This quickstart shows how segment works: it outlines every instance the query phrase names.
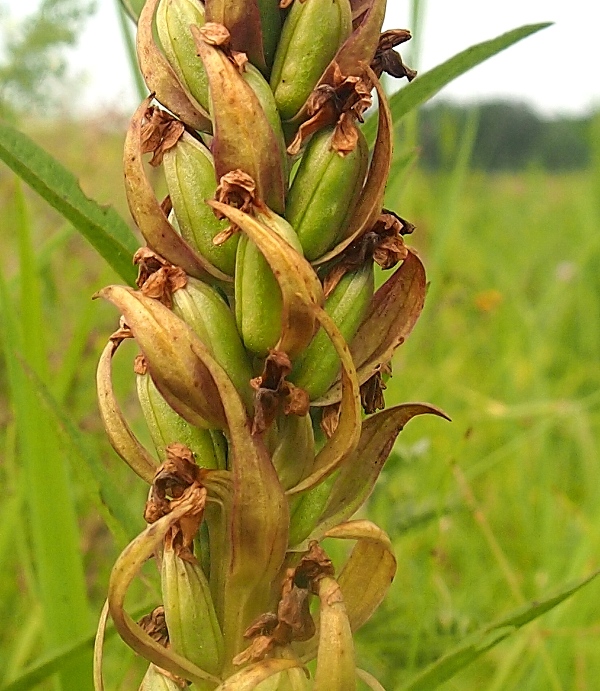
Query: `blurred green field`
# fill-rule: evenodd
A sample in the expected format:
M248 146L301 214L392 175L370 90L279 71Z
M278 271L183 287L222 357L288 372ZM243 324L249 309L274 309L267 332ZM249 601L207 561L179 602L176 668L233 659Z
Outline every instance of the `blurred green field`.
M443 173L427 174L399 163L396 177L389 183L387 205L417 226L410 243L420 251L431 281L425 312L407 343L399 350L386 402L427 401L444 408L454 423L419 417L401 434L366 513L391 534L400 566L389 597L359 635L359 661L391 691L473 630L524 603L536 599L600 567L600 271L600 163L586 172L552 176L539 169L494 177L469 171L469 131ZM132 478L106 442L96 409L94 369L105 340L118 324L111 306L90 301L91 294L116 278L91 249L31 192L25 191L35 250L33 269L41 298L40 350L47 355L47 382L130 500L140 526L145 488ZM597 612L600 584L593 583L569 601L508 639L445 685L443 689L499 691L596 690L600 676L600 618ZM32 566L31 537L27 516L28 480L16 452L15 418L8 395L8 376L4 361L0 367L1 482L0 530L0 686L37 658L52 635L45 634ZM77 174L87 194L126 213L121 181L121 137L94 125L38 129L31 135ZM85 473L73 451L65 444L60 452L72 477L90 603L89 628L91 632L105 596L109 571L119 549L90 498ZM16 312L28 309L21 280L25 268L18 247L20 221L13 174L0 167L1 264ZM143 666L118 640L108 643L107 691L130 688ZM118 391L132 420L137 414L130 368L132 349L116 361ZM152 599L142 584L132 593L132 605Z

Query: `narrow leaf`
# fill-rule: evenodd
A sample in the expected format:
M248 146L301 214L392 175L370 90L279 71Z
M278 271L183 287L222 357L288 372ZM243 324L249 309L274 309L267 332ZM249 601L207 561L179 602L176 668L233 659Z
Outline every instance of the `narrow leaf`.
M431 98L450 82L484 61L523 39L552 24L547 22L531 25L526 25L510 31L495 38L475 45L461 52L424 74L420 75L393 95L390 99L390 106L394 122L396 126L405 115ZM375 123L372 116L366 124L365 131L368 140L372 140L375 133Z
M118 538L132 540L137 531L135 527L140 524L139 518L130 505L129 498L120 490L104 467L100 458L92 451L87 443L84 435L72 421L69 415L52 395L49 389L39 377L25 362L20 361L39 400L54 420L55 428L60 431L75 454L78 471L83 478L87 491L95 501L107 524Z
M108 263L119 276L130 285L134 285L136 273L132 263L132 256L140 244L127 224L112 207L102 206L87 197L81 189L74 175L24 134L5 123L0 123L0 158L34 190L75 227Z
M382 411L370 417L363 422L360 440L356 449L342 466L334 484L322 517L317 528L318 534L313 533L310 538L317 539L330 528L350 518L364 503L372 491L397 437L407 423L417 415L430 414L449 419L443 411L431 405L422 403L406 403Z
M402 686L400 691L429 691L438 687L476 659L523 626L549 611L574 594L597 577L600 571L596 572L572 585L565 588L555 595L522 607L498 621L484 627L464 641Z

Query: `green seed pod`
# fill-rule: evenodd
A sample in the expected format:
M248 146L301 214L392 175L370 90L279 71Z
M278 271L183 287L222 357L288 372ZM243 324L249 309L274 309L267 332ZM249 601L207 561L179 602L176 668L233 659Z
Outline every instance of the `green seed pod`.
M212 264L228 275L233 275L238 237L234 235L221 246L213 245L213 238L227 227L227 222L219 221L205 201L214 197L217 186L213 158L209 150L191 135L185 133L176 145L164 154L163 162L166 181L178 227L183 238Z
M292 497L290 503L290 517L289 546L293 547L299 544L309 536L316 526L327 504L337 473L335 473L308 491Z
M306 258L312 261L320 257L340 238L354 211L362 189L367 170L369 153L366 140L360 129L356 149L343 157L332 148L334 128L325 128L313 136L305 151L287 197L285 216L297 233L305 253Z
M257 0L260 15L263 43L263 48L265 60L269 72L273 63L282 28L282 13L279 4L279 0Z
M249 63L245 67L244 71L242 75L247 84L251 87L258 99L266 117L275 135L279 148L282 160L282 165L286 180L288 175L288 159L285 140L281 122L281 118L270 86L259 70Z
M292 119L302 107L341 45L350 36L352 29L352 14L349 0L295 0L285 22L277 49L270 82L282 119L287 120Z
M146 673L139 688L139 691L181 691L181 687L172 679L161 673L155 665L151 664Z
M185 287L173 293L173 311L190 326L228 375L250 412L252 411L254 394L250 384L253 374L248 357L240 338L233 313L215 288L191 278Z
M277 442L272 454L272 461L278 475L282 487L287 490L295 485L302 479L310 473L315 455L315 440L310 415L301 416L292 415L283 416L277 421L276 438Z
M334 289L325 302L325 309L334 321L347 342L351 341L366 313L374 292L374 275L372 262L368 262L356 271L346 274ZM335 380L340 368L339 358L332 344L322 328L317 333L304 353L296 362L289 378L293 383L307 391L311 400L317 399L324 394Z
M158 34L166 58L182 84L203 108L208 112L209 102L208 82L202 61L197 57L194 39L189 28L192 25L203 26L205 22L204 9L202 4L193 0L160 0L156 16L156 25Z
M198 464L203 467L213 469L226 469L227 443L222 433L217 430L209 430L196 427L188 423L175 412L166 402L156 387L149 374L137 374L136 384L138 397L151 437L161 459L166 448L170 443L179 442L185 445L195 454Z
M239 241L236 259L235 282L235 303L237 327L242 336L245 346L251 351L260 356L266 356L269 349L275 346L281 334L282 297L278 283L268 263L256 245L246 236L242 236ZM271 228L289 243L297 252L302 253L302 248L293 229L286 220L268 210L257 214L257 220Z
M171 649L177 653L185 657L202 669L215 675L220 673L223 657L223 638L216 615L207 579L198 562L193 563L178 556L172 548L166 547L163 554L161 581L163 602Z

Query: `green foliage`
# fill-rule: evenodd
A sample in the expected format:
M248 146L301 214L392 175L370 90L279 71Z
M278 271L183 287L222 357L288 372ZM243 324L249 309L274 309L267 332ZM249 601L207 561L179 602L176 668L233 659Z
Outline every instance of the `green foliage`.
M483 103L475 107L468 107L450 103L442 103L422 110L419 119L419 145L421 149L421 162L428 169L448 168L453 157L459 134L472 110L477 110L479 125L475 140L471 167L488 171L511 170L523 170L532 165L538 165L544 169L553 171L583 169L589 164L591 144L591 117L559 117L551 119L540 117L528 105L504 101Z
M3 48L4 58L0 65L0 114L5 117L31 107L40 107L43 103L46 109L52 103L52 77L55 85L64 74L66 63L64 57L64 49L73 46L76 42L86 19L92 13L94 5L90 0L41 0L39 8L21 21L15 22L5 15L4 44Z

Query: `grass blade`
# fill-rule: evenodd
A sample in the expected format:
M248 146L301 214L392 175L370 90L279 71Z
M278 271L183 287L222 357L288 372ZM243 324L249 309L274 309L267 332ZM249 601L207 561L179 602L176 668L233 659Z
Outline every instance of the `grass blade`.
M16 678L0 687L0 691L27 691L32 689L67 665L83 653L91 652L96 635L96 631L88 633L74 642L65 645L48 654L29 667ZM131 614L136 619L154 608L155 600L134 608ZM116 630L112 622L107 625L105 639L109 639L115 635Z
M543 600L521 607L510 614L495 622L486 626L471 636L404 685L400 687L400 691L429 691L438 687L476 659L525 625L549 611L574 594L597 577L600 572L596 572L572 585L565 588L556 594Z
M390 97L390 105L394 123L397 125L404 116L430 99L446 85L469 70L519 41L552 24L547 22L531 25L526 25L510 31L495 38L475 45L459 53L443 63L413 80ZM371 116L365 125L364 132L370 142L374 141L376 126L376 118Z
M68 471L59 451L55 432L36 399L34 391L17 364L17 352L22 352L40 376L47 376L47 358L44 348L44 321L41 311L41 299L35 259L21 185L17 184L15 197L17 206L16 234L19 242L21 299L19 320L12 300L8 293L4 279L0 275L0 310L2 314L4 350L16 424L20 462L24 472L23 479L27 484L26 496L39 595L44 615L45 637L51 646L60 646L88 631L90 621L82 556L79 547L79 536ZM85 691L92 686L88 683L91 657L76 659L61 675L62 691Z
M127 224L113 208L102 206L87 197L83 192L73 174L24 134L5 123L0 123L0 157L9 167L77 229L99 253L122 279L130 285L134 285L136 272L132 264L132 256L139 246L139 242Z
M116 539L124 545L131 541L144 526L139 515L131 509L129 498L121 491L104 467L100 458L92 451L83 434L71 420L65 409L61 406L41 379L24 361L20 362L39 400L53 419L56 430L60 431L77 457L73 459L77 464L88 494L92 497L104 519Z

